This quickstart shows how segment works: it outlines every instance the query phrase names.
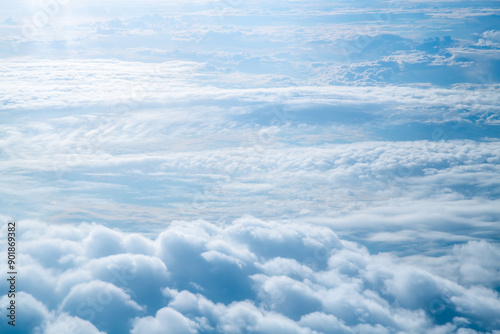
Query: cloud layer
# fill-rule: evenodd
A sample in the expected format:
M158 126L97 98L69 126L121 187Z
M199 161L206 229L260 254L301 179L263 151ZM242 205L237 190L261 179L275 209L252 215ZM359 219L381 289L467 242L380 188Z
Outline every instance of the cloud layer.
M359 244L340 239L330 228L306 223L280 223L246 216L222 226L204 221L174 221L152 240L138 234L115 231L96 224L64 225L48 225L39 221L18 221L21 247L19 257L19 325L28 333L221 333L416 333L492 332L500 327L500 298L498 294L500 266L496 260L500 255L499 246L483 241L473 241L452 247L446 254L437 257L423 256L398 257L389 253L372 254ZM4 306L8 299L4 295L0 302ZM2 255L7 246L2 242Z
M190 0L178 5L170 1L19 1L0 5L0 214L0 221L19 220L18 328L21 333L111 333L313 333L482 333L500 334L500 247L500 183L500 70L498 17L500 10L494 1L333 1ZM0 237L0 257L5 258L6 242ZM9 298L0 295L0 309L4 310ZM8 281L0 279L0 291L6 291ZM0 332L8 328L0 321Z

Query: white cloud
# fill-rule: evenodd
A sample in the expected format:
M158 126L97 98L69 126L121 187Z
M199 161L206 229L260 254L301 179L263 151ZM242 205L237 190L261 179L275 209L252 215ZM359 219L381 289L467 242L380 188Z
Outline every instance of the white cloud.
M500 280L500 266L496 260L500 254L499 253L499 249L483 241L479 241L475 242L470 242L465 245L460 245L454 246L453 251L454 255L459 259L460 268L459 271L461 275L461 281L465 283L476 284L498 284Z
M297 82L294 86L270 84L263 85L263 75L245 75L245 88L226 88L226 84L220 80L221 74L217 71L205 70L206 64L189 61L173 61L157 64L112 60L73 60L55 61L28 60L3 62L0 68L10 79L9 84L3 84L4 96L2 109L11 110L26 109L86 107L98 105L115 108L115 113L124 110L136 109L138 105L157 103L165 104L182 103L211 100L218 101L237 99L244 102L271 102L284 101L286 105L297 106L324 104L337 105L349 100L349 104L376 103L396 103L401 105L422 106L466 106L494 108L498 103L498 87L494 85L487 89L478 87L474 90L458 88L425 88L394 85L364 87L311 85L306 82Z
M50 317L50 312L44 304L28 293L21 291L17 291L15 301L15 319L13 319L6 317L7 313L7 308L12 306L12 298L8 298L8 295L3 295L0 299L0 305L4 314L2 321L0 323L0 330L7 332L13 328L17 331L29 333L39 331L45 320ZM14 320L15 328L8 324L8 321L11 321ZM19 279L15 285L19 288ZM4 291L8 291L10 289L1 289ZM11 312L12 311L8 311L10 316ZM3 283L2 287L6 285Z
M156 313L156 317L149 317L136 319L134 322L134 327L131 332L133 334L182 334L197 333L196 328L197 327L195 323L182 315L182 314L171 308L166 307L161 309Z
M57 225L20 221L19 226L33 225L39 236L49 235L68 253L46 252L34 257L29 255L39 242L30 229L20 232L20 258L29 263L18 266L19 274L38 278L38 284L24 280L19 286L19 313L28 332L37 328L48 333L52 330L64 330L80 325L89 332L126 333L155 333L161 331L176 333L272 333L281 332L292 333L435 332L457 332L461 328L473 328L490 331L497 327L500 313L500 297L495 290L498 286L498 245L484 241L463 243L440 256L419 256L401 257L388 253L373 254L356 243L339 239L330 228L301 222L271 222L246 216L230 223L218 224L203 221L173 222L153 240L144 239L143 253L131 253L125 248L112 247L115 252L88 252L96 244L88 242L90 236L100 235L99 242L124 245L136 234L113 231L97 224ZM79 259L70 265L60 261L47 262L49 257L69 257ZM65 240L70 235L77 247L66 248L59 240ZM9 299L4 295L0 302L5 306ZM7 283L0 283L0 287L5 290Z
M45 3L23 1L3 5L0 20L1 95L0 100L0 189L2 220L18 217L19 330L25 333L195 333L498 333L500 313L498 244L500 152L497 139L499 119L498 49L499 33L494 28L500 9L478 1L441 1L438 6L427 0L401 2L367 1L193 1L91 1L86 3L56 0L52 13ZM6 258L6 239L0 237L0 257ZM0 291L7 291L9 282L0 279ZM0 296L0 306L5 310L8 296Z
M60 307L61 311L65 312L91 322L108 332L114 333L127 331L130 319L138 315L143 309L126 293L121 289L112 284L95 280L90 282L75 285L61 303ZM146 285L146 282L141 283Z
M50 334L54 333L65 334L101 334L105 334L105 332L99 330L93 325L89 322L77 317L73 317L63 313L56 318L48 322L44 329L43 333Z

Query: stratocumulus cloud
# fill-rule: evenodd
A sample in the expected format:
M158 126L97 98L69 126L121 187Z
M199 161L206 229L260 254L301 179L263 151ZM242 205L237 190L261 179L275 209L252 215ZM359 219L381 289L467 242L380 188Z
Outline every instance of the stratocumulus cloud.
M113 60L75 60L55 61L45 60L31 61L30 60L3 62L0 68L9 78L10 84L4 88L4 92L9 98L5 99L2 108L7 110L26 109L69 108L95 106L104 106L113 108L117 111L126 111L161 104L193 103L214 100L221 104L226 100L230 101L237 100L250 103L271 103L282 100L285 105L294 108L313 105L335 105L354 104L387 104L425 108L430 106L437 107L448 106L468 107L479 113L487 109L496 109L499 101L498 93L499 87L497 83L485 87L478 85L472 92L469 85L450 87L419 87L411 86L367 84L353 86L340 82L336 85L312 85L298 79L291 86L289 82L268 82L263 75L239 73L234 80L240 80L228 88L226 80L233 80L232 74L229 78L221 77L220 70L209 66L204 62L182 61L148 64L148 63ZM379 65L374 64L374 71L380 71ZM41 82L45 85L35 85ZM363 63L361 67L368 66Z
M500 327L500 297L497 291L500 249L496 245L481 241L473 241L454 247L440 257L400 257L387 253L372 254L361 245L341 239L329 228L303 222L281 223L245 216L222 226L201 220L172 222L156 238L148 239L137 234L114 231L97 224L65 225L49 225L39 221L19 221L19 234L23 247L19 253L22 291L19 295L21 326L45 333L238 333L333 333L396 332L413 333L492 332ZM51 247L40 247L40 239L50 241ZM3 296L0 303L4 306L8 297ZM6 253L6 245L2 242L2 254ZM474 257L483 260L471 262Z
M0 4L0 223L1 235L6 236L6 221L17 220L17 332L34 334L275 333L365 333L500 334L500 224L500 54L499 9L494 1L334 1L190 0L180 3L169 1L115 1L22 0ZM9 281L0 278L0 310L5 310L11 299L6 293ZM7 257L7 239L0 236L0 256ZM12 329L0 321L0 333Z

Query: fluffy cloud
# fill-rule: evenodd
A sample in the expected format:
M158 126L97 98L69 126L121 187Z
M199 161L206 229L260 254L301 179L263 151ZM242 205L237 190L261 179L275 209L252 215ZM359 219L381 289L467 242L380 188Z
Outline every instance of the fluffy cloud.
M499 194L499 32L495 30L500 10L491 4L477 1L322 1L188 1L174 6L172 1L90 1L85 4L57 0L46 2L21 1L2 4L0 16L0 70L3 76L0 103L0 209L3 221L19 217L18 329L27 333L411 333L499 333L500 322L498 222L500 218ZM5 258L6 240L0 237L0 257ZM9 298L0 296L0 307L5 310ZM0 279L0 291L7 291L7 281ZM0 331L9 330L5 322L0 322Z
M185 317L180 313L173 309L166 307L158 310L155 317L149 317L137 319L134 322L134 327L131 332L133 334L145 334L147 333L158 334L162 333L169 334L197 333L196 324Z
M126 292L112 284L94 280L87 283L83 283L73 286L70 291L60 304L60 309L65 312L96 324L107 332L119 333L120 332L126 332L128 327L128 319L138 315L142 309ZM140 283L147 284L147 280Z
M43 325L46 320L50 317L50 312L44 304L28 293L19 290L16 294L15 329L27 333L36 333ZM6 314L3 310L7 310L8 307L11 307L11 298L8 298L8 295L3 295L0 299L0 305L3 313ZM11 330L12 326L8 324L8 321L13 320L4 316L0 325L1 331L7 331ZM1 286L3 291L9 291L9 287L6 283L2 282ZM2 255L6 254L2 249ZM19 320L23 318L23 322Z
M495 260L500 252L497 245L485 241L462 243L440 257L427 257L422 255L399 257L389 253L372 254L365 248L353 242L340 239L329 227L305 223L263 221L251 216L245 216L230 223L216 224L200 220L171 222L154 240L144 238L141 251L129 244L131 238L142 238L135 234L115 231L97 224L65 225L48 225L40 222L20 221L19 281L18 308L20 325L27 333L63 331L79 326L89 333L236 333L296 333L431 332L467 330L494 331L500 324L500 297L497 293L499 265ZM53 237L52 251L35 255L39 238L35 238L35 230L37 235ZM42 277L41 284L29 283L32 276ZM75 247L67 247L64 242L70 235ZM7 295L1 298L2 309L8 301ZM44 291L52 291L50 298ZM1 283L2 290L8 287Z
M68 314L62 313L56 318L48 320L43 332L47 334L52 333L68 334L72 333L79 334L105 334L105 332L99 330L93 325L89 322L81 319L81 318L69 316Z

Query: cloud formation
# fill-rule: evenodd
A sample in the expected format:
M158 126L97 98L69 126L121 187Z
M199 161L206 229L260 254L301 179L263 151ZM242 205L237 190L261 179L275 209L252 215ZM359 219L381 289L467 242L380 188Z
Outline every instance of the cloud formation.
M120 232L95 224L65 225L49 225L39 221L20 221L19 284L18 296L20 325L28 333L77 333L79 327L81 333L278 333L325 333L402 332L406 333L429 332L449 333L463 331L470 333L493 332L500 327L500 303L498 273L500 269L497 259L500 254L499 246L483 241L472 241L454 246L445 254L436 257L420 255L401 257L388 253L372 254L359 244L341 239L328 227L300 222L277 223L246 216L223 225L201 221L173 221L152 240L136 234ZM40 248L40 240L50 240L52 248ZM3 308L8 300L4 295L0 302ZM6 253L6 244L2 242L2 254Z
M498 5L482 1L330 1L192 0L174 5L173 1L21 1L2 3L0 14L0 213L0 221L19 218L19 331L32 334L127 333L421 333L500 334L499 168L500 87ZM0 255L5 259L6 241L0 237ZM0 295L0 308L5 310L9 298ZM8 282L0 279L0 291L5 291ZM0 322L0 333L8 326Z

